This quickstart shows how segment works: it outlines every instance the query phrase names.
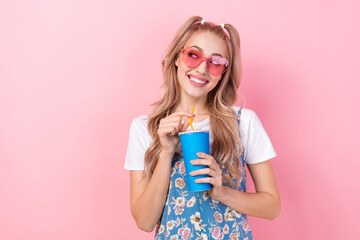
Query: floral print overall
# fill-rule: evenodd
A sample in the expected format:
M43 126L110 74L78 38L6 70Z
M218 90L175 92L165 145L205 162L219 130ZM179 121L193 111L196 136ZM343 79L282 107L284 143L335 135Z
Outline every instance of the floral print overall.
M207 191L197 192L190 192L188 188L185 171L185 167L183 158L180 154L175 153L172 163L172 170L169 191L162 216L161 221L156 230L155 240L166 239L175 240L187 240L193 239L200 240L220 239L243 240L253 240L252 233L246 215L242 214L219 202L212 199ZM242 151L241 156L241 180L238 191L246 191L246 182L244 158ZM240 124L241 107L237 113L238 125ZM225 175L227 169L223 168ZM234 179L235 183L238 180Z

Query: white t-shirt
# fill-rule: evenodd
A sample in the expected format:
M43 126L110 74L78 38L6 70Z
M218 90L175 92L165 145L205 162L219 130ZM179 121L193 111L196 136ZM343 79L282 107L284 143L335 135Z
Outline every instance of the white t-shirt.
M269 138L259 119L254 111L244 108L241 110L240 125L240 134L244 155L244 159L247 164L256 164L268 160L277 156ZM130 132L124 168L130 170L144 170L144 161L145 153L152 141L151 137L147 129L148 115L141 115L133 120L130 128ZM213 140L208 117L206 119L200 122L193 122L194 129L209 130L210 146L210 150L212 145ZM233 110L237 113L240 107L233 106ZM181 143L176 151L181 153ZM186 130L190 130L190 127Z

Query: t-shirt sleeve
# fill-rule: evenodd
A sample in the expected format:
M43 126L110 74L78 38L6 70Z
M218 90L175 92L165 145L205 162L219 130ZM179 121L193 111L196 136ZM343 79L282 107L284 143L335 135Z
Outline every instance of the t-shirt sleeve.
M248 109L244 109L241 115L240 126L240 133L243 147L244 151L244 159L247 164L254 164L262 162L268 160L277 156L277 155L267 134L261 122L254 111Z
M151 137L147 129L147 123L144 116L139 117L134 119L131 124L130 129L129 139L127 149L125 163L124 168L128 170L143 170L145 169L144 165L144 161L145 153L151 143Z

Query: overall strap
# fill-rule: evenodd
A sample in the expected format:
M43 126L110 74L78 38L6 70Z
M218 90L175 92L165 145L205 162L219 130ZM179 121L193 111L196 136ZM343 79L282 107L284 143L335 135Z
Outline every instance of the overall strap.
M239 189L245 192L246 192L246 180L245 163L244 154L244 150L245 149L241 148L240 158L241 164L241 174L242 178L240 184ZM238 131L240 139L241 142L242 140L241 141L240 127L240 120L242 107L240 107L237 113ZM236 152L238 149L238 145L236 148Z
M238 130L238 133L241 141L242 137L241 139L240 129L240 123L241 113L242 107L240 107L237 113ZM243 157L243 150L241 153L241 157ZM237 150L237 147L236 148Z
M242 107L240 107L237 113L237 117L238 125L240 125L240 120Z

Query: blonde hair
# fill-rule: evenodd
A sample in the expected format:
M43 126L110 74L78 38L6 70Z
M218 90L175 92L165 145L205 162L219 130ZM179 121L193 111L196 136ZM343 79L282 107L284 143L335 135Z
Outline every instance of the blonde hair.
M238 32L231 24L225 24L223 29L220 25L216 25L210 22L205 22L201 23L202 18L198 16L193 16L188 19L180 28L166 51L165 56L162 61L162 66L165 92L161 98L153 104L154 108L148 119L148 130L153 140L145 155L145 172L147 177L151 176L157 164L161 150L161 144L157 132L159 125L161 119L171 114L180 100L180 87L177 77L177 69L175 62L182 48L193 34L201 31L213 33L225 40L228 53L229 66L222 79L214 89L208 93L207 101L207 105L210 115L210 126L213 137L213 141L211 154L216 160L221 168L225 168L227 173L223 175L224 183L235 186L239 184L241 176L240 169L242 166L240 159L241 148L236 115L232 107L235 103L237 99L237 89L240 85L241 73L240 50L240 41ZM231 180L233 178L238 179L237 183ZM225 28L229 35L224 32Z

